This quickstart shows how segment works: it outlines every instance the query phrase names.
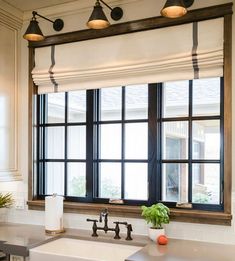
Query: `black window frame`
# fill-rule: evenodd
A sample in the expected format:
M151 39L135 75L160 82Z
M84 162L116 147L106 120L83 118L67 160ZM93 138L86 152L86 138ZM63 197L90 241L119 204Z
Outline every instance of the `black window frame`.
M86 187L87 193L86 197L75 197L65 196L65 200L75 202L100 203L109 203L109 199L97 198L98 169L97 165L99 160L95 159L99 150L99 138L99 129L97 126L101 123L121 122L123 131L124 124L130 122L148 122L148 159L144 162L148 162L148 180L149 198L147 201L141 200L123 200L125 205L139 206L144 204L149 205L161 201L162 190L161 186L162 182L162 163L188 163L189 169L188 173L189 177L188 197L190 203L192 192L192 163L220 163L220 205L204 204L200 204L192 203L194 209L198 210L219 211L224 211L223 185L224 179L224 81L223 76L220 81L220 97L221 101L220 106L220 116L192 116L192 90L193 80L189 81L189 117L163 118L163 83L152 83L148 85L149 94L148 97L148 120L124 120L125 104L125 86L122 86L122 119L119 121L107 121L103 122L99 120L99 111L100 99L99 90L87 90L87 96L86 100L87 108L86 123L68 123L67 114L68 116L68 93L65 93L65 123L45 123L46 107L46 95L37 95L37 106L36 141L37 145L36 154L36 175L37 179L36 194L37 199L45 199L45 162L65 162L65 195L67 192L67 162L86 162ZM209 120L215 119L220 121L221 147L220 160L192 160L192 156L187 160L162 160L162 128L163 122L178 121L185 120L189 122L189 155L192 155L192 122L195 120ZM65 126L65 160L45 160L45 127ZM78 126L80 125L86 125L86 160L67 160L67 130L68 126ZM168 206L172 208L176 207L176 202L163 202ZM124 144L122 144L122 171L124 166L123 152Z
M188 126L188 151L189 149L188 156L189 156L188 160L169 160L161 158L160 162L161 168L164 163L188 163L188 202L192 204L193 209L199 210L216 211L223 211L224 209L224 148L224 89L224 78L220 76L220 115L212 116L193 116L193 80L189 80L189 117L168 117L164 118L162 111L160 119L161 123L161 128L163 128L162 123L167 122L173 122L188 121L189 125ZM192 163L215 163L220 164L220 204L216 205L217 204L193 203L192 200ZM197 121L198 120L220 120L220 134L221 138L220 143L221 143L220 150L220 160L200 159L192 159L192 148L193 144L192 125L193 121ZM163 202L168 206L172 208L176 207L176 202ZM163 139L161 139L161 147L162 145ZM163 108L163 104L161 104L161 109ZM163 94L160 95L163 97ZM163 132L161 129L161 133ZM163 88L160 89L163 90Z
M121 163L121 197L126 205L139 205L144 204L148 201L142 200L132 200L124 199L125 175L125 166L124 168L125 163L149 163L148 159L126 159L124 149L125 151L125 124L132 123L149 123L148 118L144 119L125 119L125 114L126 108L125 104L126 96L126 89L124 85L121 88L122 97L121 95L121 120L107 120L103 121L100 119L101 111L101 94L100 90L95 90L96 100L96 114L94 122L95 129L94 140L98 141L93 143L96 144L93 162L93 166L95 166L94 177L95 182L94 187L94 202L105 203L109 203L109 199L105 198L98 197L99 191L99 163ZM122 139L121 150L121 160L109 159L100 159L99 155L100 150L99 141L100 143L99 135L99 131L100 131L99 127L106 124L121 124L121 135ZM147 87L149 93L149 88L147 85Z

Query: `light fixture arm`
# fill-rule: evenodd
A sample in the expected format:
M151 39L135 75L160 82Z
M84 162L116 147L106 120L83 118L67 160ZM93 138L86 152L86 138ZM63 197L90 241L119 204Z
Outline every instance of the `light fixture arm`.
M38 16L52 23L53 23L55 22L39 14L35 11L32 12L34 19L37 15Z
M112 8L106 3L102 0L99 0L99 1L112 11L114 9Z
M52 23L53 25L54 30L57 31L61 31L63 29L64 25L64 23L62 19L57 19L54 21L46 17L39 14L35 11L32 12L33 18L35 20L36 20L36 16L40 17Z

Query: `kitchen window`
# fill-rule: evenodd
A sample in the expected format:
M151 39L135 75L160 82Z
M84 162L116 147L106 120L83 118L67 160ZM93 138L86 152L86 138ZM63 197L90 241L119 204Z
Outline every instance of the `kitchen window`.
M199 80L171 82L142 85L115 87L96 90L66 92L37 95L37 122L35 143L36 147L37 199L43 199L45 195L55 193L65 196L66 201L101 203L109 203L111 199L121 199L125 205L132 205L151 204L158 201L162 201L170 207L175 207L177 202L183 203L187 202L192 203L193 209L223 211L223 78L209 78Z
M184 20L174 20L170 27L168 22L157 17L115 25L115 30L101 31L77 31L66 34L50 36L43 41L29 43L29 121L28 132L29 138L28 157L29 165L28 186L29 210L43 210L45 192L48 188L45 181L48 161L50 169L56 169L57 175L50 173L51 181L56 177L61 183L56 189L66 194L65 211L69 212L97 214L101 208L107 207L112 215L134 217L140 218L140 207L131 205L150 204L163 199L171 208L171 220L201 223L231 225L232 133L232 99L231 61L232 41L232 3L195 10ZM125 167L134 160L142 163L143 158L126 158L126 139L121 146L121 158L106 158L96 152L106 148L99 147L100 131L104 126L121 124L121 139L127 135L128 120L124 118L103 120L97 118L99 94L94 89L108 90L110 86L132 85L150 82L148 89L148 119L134 118L133 125L147 119L148 126L147 201L142 197L135 200L133 194L124 199L124 205L107 204L112 193L110 192L104 197L104 188L100 189L100 177L106 177L100 171L98 162L103 163L108 160L120 164L121 186L118 192L127 196L124 181L127 174ZM66 111L69 111L68 96L72 91L86 89L86 119L81 122L71 122ZM46 123L46 96L59 94L67 91L64 95L64 122ZM206 77L221 77L219 98L221 104L216 108L211 108L211 96L198 96L193 92L200 89L200 83ZM85 159L74 144L77 153L69 154L68 136L71 125L85 131ZM178 115L174 115L172 110L174 103L180 96L171 99L167 91L177 79L199 79L199 80L181 82L181 88L187 88L178 104ZM61 139L56 141L64 154L47 151L46 142L47 129L57 131ZM177 201L187 200L193 204L193 209L175 208ZM81 186L77 191L72 187L75 170ZM169 45L169 36L178 40L179 45ZM205 97L206 106L197 106L198 101L203 103ZM92 59L87 59L87 53L92 53ZM104 64L99 62L105 58L105 67L99 66ZM210 148L211 139L217 139ZM48 152L55 158L46 158ZM31 146L34 139L36 144L41 146ZM37 113L33 118L33 106ZM79 134L75 131L78 144ZM92 51L95 42L96 52ZM169 106L163 106L169 102ZM219 144L221 148L215 148Z

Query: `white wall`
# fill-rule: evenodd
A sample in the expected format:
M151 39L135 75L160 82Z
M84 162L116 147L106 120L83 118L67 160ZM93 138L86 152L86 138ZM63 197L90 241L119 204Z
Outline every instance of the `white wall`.
M21 62L20 71L19 100L19 124L20 151L19 155L20 169L23 177L23 181L8 183L0 183L0 191L12 191L17 198L23 198L27 201L27 185L28 167L27 153L28 137L27 133L28 119L28 107L27 103L28 99L28 57L27 42L22 39L21 46ZM235 244L235 228L234 224L230 227L222 226L194 224L187 223L171 222L167 227L167 233L170 237L214 242ZM79 0L71 3L44 9L36 10L41 14L55 18L59 17L64 19L65 27L62 32L74 31L87 28L85 24L92 10L93 0ZM159 15L159 11L164 4L165 0L119 0L124 10L124 17L121 22L140 19ZM8 221L19 223L40 224L44 224L44 212L24 210L19 210L11 209L8 214ZM65 214L65 226L76 228L85 228L90 229L90 225L85 221L87 216L79 214ZM128 219L129 222L133 224L134 233L139 234L146 234L148 228L142 219ZM214 5L226 3L232 1L220 0L196 0L193 9ZM45 35L55 34L48 22L41 21L40 26ZM32 15L26 12L24 15L25 20L22 32L23 34L28 24L28 20ZM235 26L233 27L233 64L235 65ZM233 200L233 205L235 205L235 178L233 184L233 189L234 193ZM127 220L124 218L112 218L111 221L118 220ZM235 66L233 68L233 83L235 78ZM119 1L106 1L113 5ZM233 127L235 123L235 115L233 115ZM235 16L233 16L233 24L235 25ZM233 154L235 151L235 147L233 142ZM235 131L233 131L233 140L235 137ZM235 94L233 94L233 102L235 99ZM234 170L232 175L235 176ZM234 104L233 111L235 110Z

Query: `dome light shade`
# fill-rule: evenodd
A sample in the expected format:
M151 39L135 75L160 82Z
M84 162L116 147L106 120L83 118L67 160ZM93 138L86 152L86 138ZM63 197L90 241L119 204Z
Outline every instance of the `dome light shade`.
M34 17L30 22L30 23L23 37L25 39L29 41L41 41L45 39L45 38L38 24L38 23Z
M172 18L178 18L183 16L187 13L187 9L183 0L167 0L165 5L161 11L161 15L165 17Z
M98 0L95 5L92 13L87 23L87 26L92 29L102 29L106 28L110 26L110 24L104 12L103 13L103 9Z

